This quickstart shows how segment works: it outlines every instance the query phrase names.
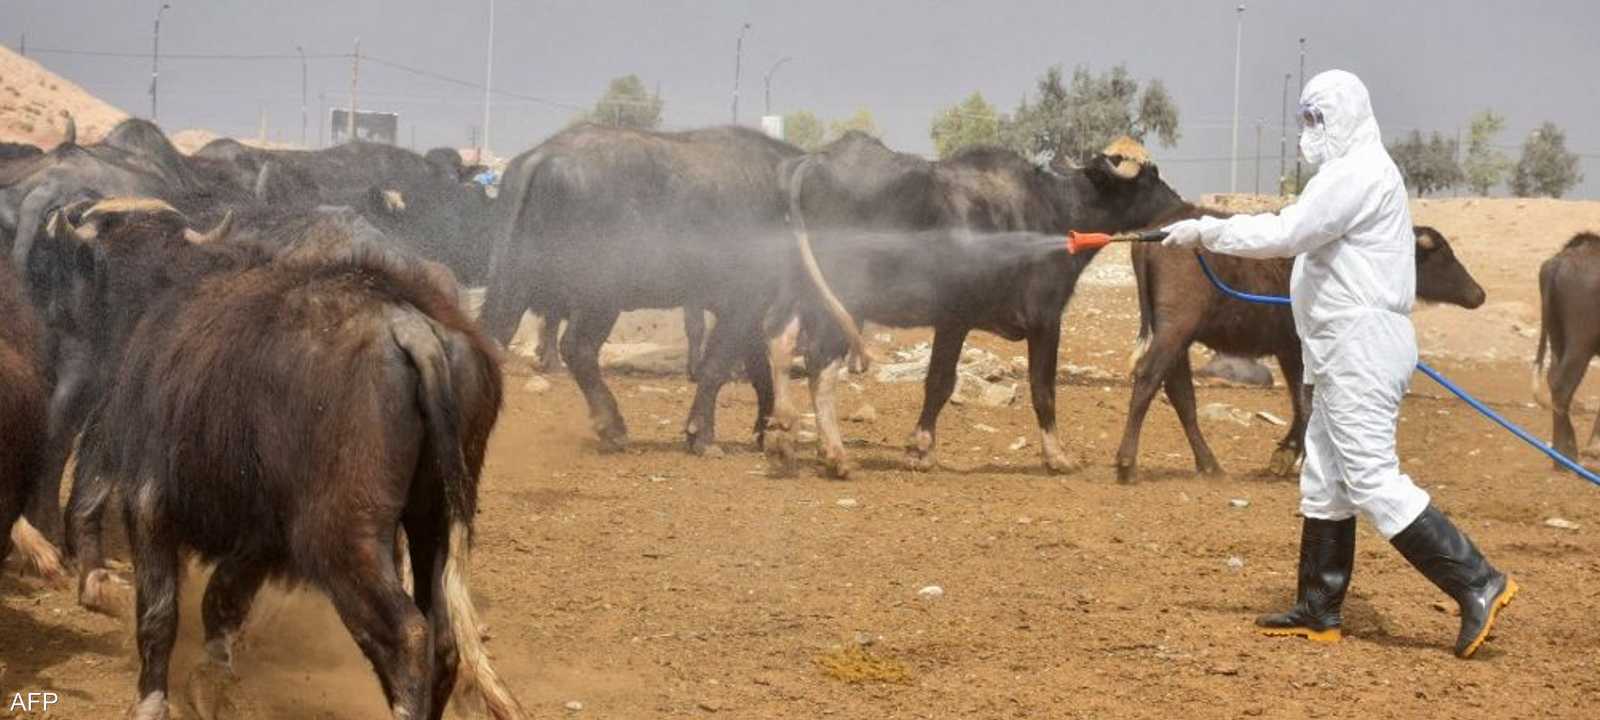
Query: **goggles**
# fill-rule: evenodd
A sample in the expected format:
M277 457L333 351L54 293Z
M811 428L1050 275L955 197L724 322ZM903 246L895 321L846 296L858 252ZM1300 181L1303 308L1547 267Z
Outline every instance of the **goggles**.
M1321 111L1313 105L1307 104L1301 104L1299 111L1299 115L1302 128L1309 129L1316 128L1324 126L1324 117Z

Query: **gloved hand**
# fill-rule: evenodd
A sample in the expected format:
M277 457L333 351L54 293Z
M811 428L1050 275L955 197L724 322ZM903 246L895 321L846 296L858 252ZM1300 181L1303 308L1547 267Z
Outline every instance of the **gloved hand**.
M1179 221L1161 229L1168 234L1161 244L1166 247L1188 248L1201 245L1207 240L1219 237L1225 221L1214 217L1206 216L1201 218Z

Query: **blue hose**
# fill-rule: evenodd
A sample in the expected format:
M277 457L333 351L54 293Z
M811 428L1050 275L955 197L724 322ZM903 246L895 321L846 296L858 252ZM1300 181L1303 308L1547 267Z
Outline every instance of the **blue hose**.
M1600 486L1600 477L1501 415L1462 389L1425 363L1418 362L1417 369L1473 408L1513 434L1542 452L1564 467L1593 484ZM1224 295L1247 302L1272 305L1291 305L1291 299L1286 297L1246 293L1231 288L1220 279L1203 256L1197 252L1196 258L1209 281Z

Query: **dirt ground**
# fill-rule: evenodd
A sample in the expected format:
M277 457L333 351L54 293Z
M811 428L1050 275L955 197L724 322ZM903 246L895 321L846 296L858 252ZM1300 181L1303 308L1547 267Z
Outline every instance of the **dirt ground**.
M634 438L624 454L598 454L576 389L563 373L543 392L525 390L526 375L514 376L484 477L472 584L491 630L496 663L537 718L942 718L1307 717L1593 717L1600 698L1600 488L1550 470L1550 462L1418 376L1401 422L1404 467L1523 589L1478 660L1459 662L1449 652L1456 626L1438 593L1363 522L1344 642L1333 646L1257 636L1250 626L1255 614L1284 606L1292 596L1299 524L1296 485L1260 473L1282 430L1265 422L1202 421L1228 478L1199 479L1171 409L1155 408L1143 433L1140 484L1117 485L1111 463L1130 393L1122 374L1137 314L1125 256L1112 250L1097 259L1068 313L1058 394L1062 438L1089 466L1065 477L1043 474L1030 408L950 406L940 420L942 471L908 472L901 448L920 404L920 384L881 384L862 376L840 395L843 413L872 404L878 419L845 425L859 472L847 482L825 480L808 459L797 478L771 479L748 436L755 405L748 385L729 386L718 415L725 458L689 458L679 445L691 387L681 376L611 375ZM1549 413L1529 406L1528 369L1537 330L1535 267L1578 228L1600 228L1600 203L1452 200L1417 203L1416 220L1442 228L1491 297L1482 309L1424 308L1415 315L1426 358L1539 435L1549 434ZM129 623L80 611L70 593L11 570L0 577L0 693L52 689L64 697L49 718L116 718L134 698L135 659ZM385 716L377 683L324 600L308 592L263 597L238 653L234 698L240 718L368 718ZM198 587L189 583L173 677L180 698L199 653ZM1284 390L1201 388L1200 401L1289 416ZM883 351L929 339L926 331L880 330ZM681 341L673 323L655 318L623 330ZM1009 359L1024 347L977 335L972 342ZM882 681L844 682L829 669L876 671ZM1592 376L1581 395L1591 407L1599 388ZM1578 524L1575 531L1546 525L1552 517Z

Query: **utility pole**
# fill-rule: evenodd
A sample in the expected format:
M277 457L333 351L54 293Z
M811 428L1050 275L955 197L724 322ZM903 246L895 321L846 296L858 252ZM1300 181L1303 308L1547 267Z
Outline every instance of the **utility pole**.
M477 161L481 164L485 162L485 157L490 151L491 94L494 39L495 5L494 0L489 0L489 15L484 92L484 109L482 145L479 149L477 155Z
M296 49L300 57L302 69L301 116L301 131L300 144L302 148L307 148L308 110L308 74L306 57L302 46L297 45Z
M325 91L319 91L319 125L318 148L325 147L325 127L328 120L328 114L326 95Z
M154 23L152 53L152 65L150 90L151 108L150 119L152 123L158 123L158 88L159 66L159 42L161 18L165 10L169 9L169 4L163 3L157 12Z
M1254 193L1259 196L1261 189L1260 185L1261 175L1261 161L1262 159L1261 146L1263 119L1258 118L1255 125L1256 135L1255 172L1255 182Z
M20 40L20 55L23 57L27 57L27 37L25 32L22 32Z
M1278 194L1282 194L1283 184L1287 177L1286 155L1287 111L1288 89L1292 75L1285 72L1284 77L1281 106L1282 114L1282 123L1280 127L1280 166L1278 176Z
M1305 47L1306 37L1300 37L1298 41L1299 45L1299 91L1303 94L1305 83L1304 73L1305 71ZM1302 168L1301 159L1297 151L1295 166L1295 183L1294 188L1297 196L1302 186L1301 183Z
M1234 70L1234 94L1232 128L1232 143L1230 157L1230 174L1229 193L1237 192L1237 168L1239 113L1240 75L1242 48L1242 23L1246 6L1242 3L1236 7L1236 50Z
M781 66L788 62L792 58L785 56L776 62L765 75L764 83L765 101L764 115L771 115L771 81L774 74Z
M360 40L358 36L355 41L352 69L351 93L349 115L347 119L347 142L353 142L356 138L356 120L360 51Z
M745 33L751 28L751 24L746 21L742 26L736 42L735 77L732 98L732 123L737 125L738 121L739 97L739 91L742 57L742 43Z

